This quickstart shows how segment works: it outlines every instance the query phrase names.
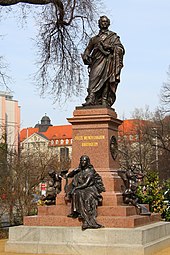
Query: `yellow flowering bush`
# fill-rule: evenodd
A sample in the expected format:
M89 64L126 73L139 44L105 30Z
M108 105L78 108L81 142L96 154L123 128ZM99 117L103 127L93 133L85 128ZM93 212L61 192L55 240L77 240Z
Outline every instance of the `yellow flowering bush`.
M149 204L149 208L151 212L160 213L164 219L165 216L165 213L168 207L167 203L165 203L165 195L164 197L165 190L165 186L160 184L158 173L154 172L150 172L145 176L143 184L138 187L137 194L139 201L139 203Z

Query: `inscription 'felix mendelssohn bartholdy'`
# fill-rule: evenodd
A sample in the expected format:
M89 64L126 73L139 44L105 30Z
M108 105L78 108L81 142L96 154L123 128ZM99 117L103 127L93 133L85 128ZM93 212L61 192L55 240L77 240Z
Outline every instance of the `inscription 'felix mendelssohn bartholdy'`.
M105 139L105 136L103 135L99 135L101 136L75 136L75 140L79 141L90 140L101 140Z
M105 136L104 135L94 136L89 136L85 135L87 136L75 136L75 140L78 141L84 141L86 142L82 142L81 146L84 147L92 147L96 146L94 147L98 146L98 142L89 142L87 141L104 140L105 138Z

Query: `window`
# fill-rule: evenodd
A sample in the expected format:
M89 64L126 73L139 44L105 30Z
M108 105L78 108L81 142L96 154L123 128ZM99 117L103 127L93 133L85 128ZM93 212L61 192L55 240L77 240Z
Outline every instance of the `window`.
M60 160L61 162L68 161L69 157L69 149L66 147L62 147L64 148L60 148Z

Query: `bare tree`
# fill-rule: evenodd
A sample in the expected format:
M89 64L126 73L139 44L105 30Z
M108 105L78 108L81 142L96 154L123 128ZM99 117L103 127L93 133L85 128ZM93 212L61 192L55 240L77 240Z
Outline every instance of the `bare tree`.
M141 114L142 119L145 115L144 121L145 119L145 124L142 129L142 136L146 141L146 142L150 148L150 152L145 150L142 153L142 158L145 153L148 158L149 153L150 155L149 168L152 170L159 172L159 177L164 180L170 178L169 161L170 163L169 157L170 159L170 116L161 109L159 109L153 113L150 114ZM140 112L142 113L142 111L138 111L138 113ZM138 117L140 118L139 114Z
M10 78L7 74L7 65L4 61L3 57L1 55L0 58L0 88L1 86L3 87L5 86L7 90L10 90L7 84L10 80Z
M150 142L153 147L157 147L158 149L165 150L169 152L170 152L170 137L169 139L170 131L170 117L165 115L161 110L157 110L154 115L152 121L149 122L145 129L145 132L147 136L147 138Z
M0 153L0 162L4 162L3 166L1 163L0 168L0 224L1 222L1 218L4 214L9 216L9 220L10 224L21 223L24 215L30 215L36 212L37 205L33 203L33 194L38 193L40 196L39 184L46 181L49 178L48 175L49 170L53 169L57 172L61 171L63 166L56 155L57 154L50 154L46 151L47 152L38 151L30 153L23 153L19 156L15 153L11 154L10 155L6 149L7 156L4 158L4 153ZM66 161L64 165L66 169L70 169L70 161Z
M161 110L157 110L154 115L152 120L147 127L145 131L147 138L151 145L154 149L155 153L155 158L156 168L158 172L159 170L159 175L161 179L165 179L170 178L169 164L170 152L170 117Z
M170 65L167 73L167 81L163 83L161 90L160 97L163 108L162 110L167 113L170 112Z
M121 167L125 169L129 169L132 165L137 165L135 166L140 167L143 172L146 172L152 168L151 162L153 161L153 151L152 147L148 141L147 137L145 133L145 129L148 124L147 120L143 120L140 115L140 118L137 118L129 120L125 120L123 124L122 125L121 130L119 130L119 145L120 159L120 163Z
M78 95L81 93L83 85L83 75L81 55L82 49L82 45L86 42L88 35L97 24L96 19L96 3L99 4L99 1L93 0L25 0L21 1L15 0L0 0L1 9L7 8L17 4L20 6L30 5L38 7L33 10L39 13L36 16L37 26L39 26L39 34L37 38L38 54L39 57L38 62L38 71L36 75L36 81L41 89L41 93L47 92L52 94L55 100L56 101L60 99L63 94L67 98L74 95Z

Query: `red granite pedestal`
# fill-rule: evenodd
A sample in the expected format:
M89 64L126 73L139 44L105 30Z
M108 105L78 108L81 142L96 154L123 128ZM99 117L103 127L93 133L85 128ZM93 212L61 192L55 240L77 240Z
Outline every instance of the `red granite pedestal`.
M112 137L118 138L118 126L123 122L117 118L117 115L114 109L103 107L77 107L74 112L72 118L68 118L68 120L72 125L73 133L72 156L72 163L71 167L72 169L76 168L79 164L80 157L83 155L87 155L90 157L91 163L99 174L100 174L103 180L106 192L102 193L103 199L102 206L98 206L98 214L97 221L104 226L110 228L116 227L127 228L131 228L155 222L160 220L160 216L156 214L152 214L151 216L141 216L134 206L128 206L123 204L121 188L122 180L119 176L118 173L119 168L118 159L113 157L110 150L110 142ZM24 225L31 226L78 226L82 224L78 219L67 218L67 216L70 212L70 203L66 204L64 198L64 190L58 195L56 202L56 206L48 206L38 207L38 216L28 216L24 218Z

